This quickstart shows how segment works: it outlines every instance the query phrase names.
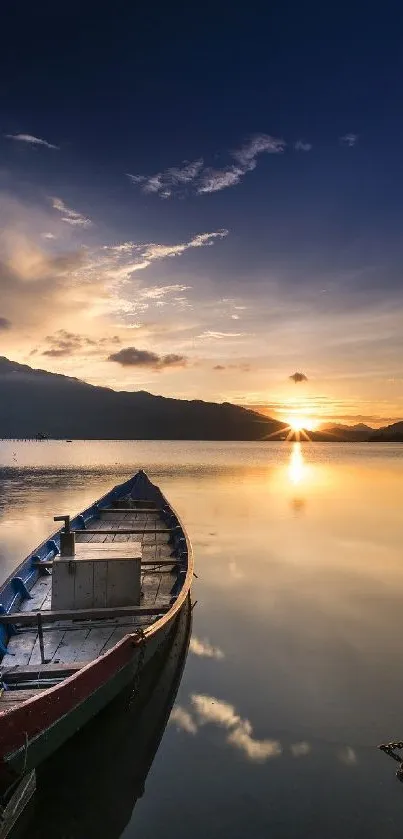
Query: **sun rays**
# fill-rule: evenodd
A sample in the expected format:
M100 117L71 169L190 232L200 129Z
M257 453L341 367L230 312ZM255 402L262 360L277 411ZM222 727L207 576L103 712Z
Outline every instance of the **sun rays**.
M298 441L303 440L310 441L311 439L308 432L312 432L316 430L318 423L317 421L309 417L301 416L297 414L292 414L286 418L283 428L267 436L265 439L269 440L270 439L274 440L278 439L286 441Z

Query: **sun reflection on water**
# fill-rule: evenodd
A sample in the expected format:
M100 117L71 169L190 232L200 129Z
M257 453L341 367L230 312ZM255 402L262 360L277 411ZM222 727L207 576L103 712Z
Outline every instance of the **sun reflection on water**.
M291 455L288 466L288 476L290 481L295 485L299 484L305 480L307 476L307 472L308 468L303 456L301 442L295 442L292 447Z

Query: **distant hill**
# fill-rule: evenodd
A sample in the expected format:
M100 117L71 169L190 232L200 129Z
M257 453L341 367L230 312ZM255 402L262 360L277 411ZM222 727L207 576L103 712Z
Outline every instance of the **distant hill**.
M335 441L362 442L367 441L375 430L363 423L360 423L350 426L343 424L338 424L330 423L322 426L320 430L310 433L310 437L317 441Z
M0 357L0 438L18 438L33 437L40 431L52 438L117 439L260 440L285 428L284 424L253 411L228 403L217 404L199 400L187 401L152 395L146 392L117 392L108 388L93 386L76 379L35 369Z
M403 442L403 421L400 421L384 427L373 431L369 438L370 442Z

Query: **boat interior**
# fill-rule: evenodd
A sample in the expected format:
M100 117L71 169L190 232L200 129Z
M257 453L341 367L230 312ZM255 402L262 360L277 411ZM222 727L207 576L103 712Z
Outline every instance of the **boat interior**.
M0 712L12 709L16 702L21 702L58 683L113 647L127 634L144 631L169 611L180 592L187 573L187 543L177 517L158 488L152 484L144 473L140 472L131 480L113 490L90 508L70 521L77 552L95 560L87 563L93 588L98 559L109 558L109 568L116 557L138 561L138 593L127 591L123 604L95 603L86 590L86 608L77 601L58 609L54 606L56 575L62 564L63 538L69 527L69 521L21 565L0 591L1 673Z

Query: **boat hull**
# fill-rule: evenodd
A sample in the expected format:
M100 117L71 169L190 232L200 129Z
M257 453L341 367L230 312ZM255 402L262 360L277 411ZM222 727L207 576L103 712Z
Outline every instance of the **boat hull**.
M119 839L128 823L138 799L143 795L147 776L162 738L177 692L185 664L191 632L191 605L189 596L164 647L143 670L139 689L132 699L132 685L128 686L115 700L50 758L39 767L36 773L36 789L35 804L24 813L25 834L31 839L64 839L68 836L76 839L93 836Z
M28 702L10 714L4 713L4 717L10 716L10 726L2 726L4 734L0 739L0 747L4 756L0 766L0 789L6 789L15 779L38 766L110 702L141 673L139 667L145 666L160 649L168 638L176 616L166 622L159 632L144 641L145 651L139 645L136 639L129 635L115 648L57 686Z
M38 766L116 697L134 680L134 689L141 670L163 646L189 597L193 573L193 557L190 542L178 516L158 487L153 485L141 469L133 478L118 486L71 520L71 529L80 537L86 534L98 536L110 530L101 526L94 529L95 523L103 514L123 510L118 504L126 499L138 501L137 512L145 511L150 504L162 518L164 528L153 527L150 532L143 521L140 531L135 525L128 535L142 533L146 547L155 543L150 536L159 533L169 534L169 556L177 569L174 583L165 595L169 605L166 612L166 601L161 603L161 613L155 614L155 598L149 614L152 620L133 629L106 652L81 667L61 682L43 690L39 681L27 698L16 699L17 690L13 690L9 702L7 681L2 680L7 698L4 711L0 710L0 797L19 778ZM23 613L21 607L38 581L38 575L42 575L61 550L61 531L57 531L25 559L0 588L0 614L3 618L0 628L0 654L7 655L9 639L13 634L13 625L19 623L15 613ZM116 536L126 532L118 526L110 529ZM157 554L153 558L157 565L164 562ZM76 650L71 662L80 661ZM33 641L40 640L38 628ZM39 608L45 617L47 610ZM161 589L159 583L155 597Z

